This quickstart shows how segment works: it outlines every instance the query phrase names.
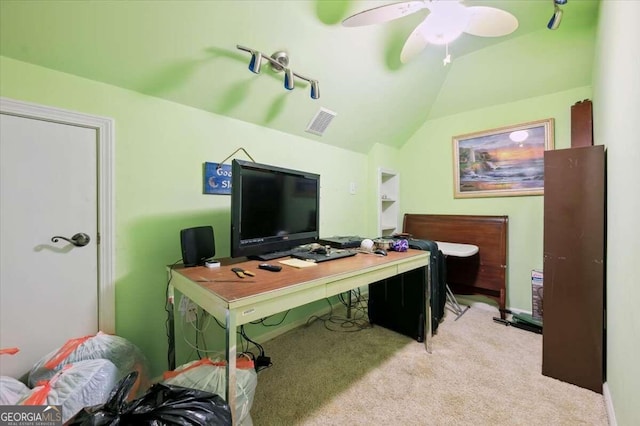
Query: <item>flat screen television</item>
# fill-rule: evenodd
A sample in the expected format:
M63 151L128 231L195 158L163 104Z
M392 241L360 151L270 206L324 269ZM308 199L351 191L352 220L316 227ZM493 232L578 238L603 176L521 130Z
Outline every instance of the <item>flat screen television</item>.
M266 260L278 257L275 253L290 250L296 246L317 241L319 237L319 206L320 176L316 174L241 160L232 160L231 219L231 256L256 258Z

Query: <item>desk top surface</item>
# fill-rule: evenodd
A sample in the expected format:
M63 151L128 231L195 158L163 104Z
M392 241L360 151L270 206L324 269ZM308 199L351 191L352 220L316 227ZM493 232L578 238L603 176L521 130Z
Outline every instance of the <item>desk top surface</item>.
M371 254L359 253L355 256L319 263L312 267L298 268L280 264L277 260L282 260L287 258L273 260L267 263L282 265L282 270L278 272L272 272L257 268L264 261L252 260L226 265L215 268L209 268L202 266L191 267L177 266L171 268L171 274L179 274L201 286L227 302L303 285L333 277L339 279L357 275L364 269L372 270L423 258L428 262L428 252L410 249L406 252L399 252L389 251L387 256L379 256ZM231 268L240 268L254 273L255 277L248 276L243 279L237 277Z

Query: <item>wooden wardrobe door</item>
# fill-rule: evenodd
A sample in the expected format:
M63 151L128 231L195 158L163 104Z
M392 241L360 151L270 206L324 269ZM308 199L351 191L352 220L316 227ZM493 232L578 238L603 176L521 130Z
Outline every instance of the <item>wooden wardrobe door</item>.
M605 231L605 154L603 145L549 151L545 152L544 163L545 172L544 207L544 254L543 355L542 374L602 393L604 369L603 363L604 331L604 263Z

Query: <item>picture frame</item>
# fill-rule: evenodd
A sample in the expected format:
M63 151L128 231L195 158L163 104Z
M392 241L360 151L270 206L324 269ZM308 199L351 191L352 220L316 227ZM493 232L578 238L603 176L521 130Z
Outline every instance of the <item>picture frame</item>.
M539 195L544 194L544 151L554 149L554 118L549 118L516 125L456 136L452 137L454 172L454 198L466 198Z

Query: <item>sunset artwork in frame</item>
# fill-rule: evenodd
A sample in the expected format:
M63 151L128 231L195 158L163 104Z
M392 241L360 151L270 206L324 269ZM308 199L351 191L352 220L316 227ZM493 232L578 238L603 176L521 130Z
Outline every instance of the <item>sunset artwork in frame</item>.
M453 137L454 175L454 198L462 198L542 195L544 191L544 151L554 149L554 118L542 120Z

